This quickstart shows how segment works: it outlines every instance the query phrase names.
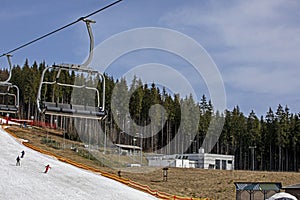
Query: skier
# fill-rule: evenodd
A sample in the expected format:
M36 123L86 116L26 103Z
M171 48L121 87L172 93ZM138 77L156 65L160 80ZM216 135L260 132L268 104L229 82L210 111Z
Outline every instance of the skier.
M49 164L45 166L45 172L43 173L47 173L50 168L51 170L51 168Z
M17 163L16 162L16 166L20 166L20 158L19 155L16 159Z
M24 149L21 153L21 158L23 158L25 154L25 153Z

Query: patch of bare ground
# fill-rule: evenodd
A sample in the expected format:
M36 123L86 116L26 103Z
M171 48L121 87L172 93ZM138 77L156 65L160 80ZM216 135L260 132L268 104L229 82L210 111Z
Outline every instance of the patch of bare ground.
M138 170L132 170L135 172L125 171L121 172L122 177L130 179L139 183L147 185L151 188L164 192L175 195L190 197L196 197L201 198L206 197L214 199L235 199L235 189L234 182L239 182L243 181L252 182L281 182L283 186L299 183L300 181L300 172L277 172L255 171L247 171L235 170L231 171L221 170L210 170L186 168L168 168L168 181L163 181L163 174L161 168L140 167ZM82 143L72 141L62 138L61 133L56 131L35 129L27 129L16 127L9 127L9 130L20 138L28 140L31 144L35 146L51 152L55 154L72 160L110 173L117 174L118 169L114 169L105 167L97 160L91 159L88 154L80 154L68 148L55 148L55 144L59 144L60 147L63 145L68 146L83 146ZM53 140L54 142L49 144L44 142L45 138ZM137 171L140 173L135 173Z

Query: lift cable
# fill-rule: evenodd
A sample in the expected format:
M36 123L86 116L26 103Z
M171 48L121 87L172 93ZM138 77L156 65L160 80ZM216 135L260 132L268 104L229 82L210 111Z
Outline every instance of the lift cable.
M51 35L62 30L79 22L83 20L100 12L122 1L123 0L118 0L114 2L93 12L74 21L53 31L50 32L31 41L20 46L1 55L0 56L1 57L5 56L23 48L34 43Z

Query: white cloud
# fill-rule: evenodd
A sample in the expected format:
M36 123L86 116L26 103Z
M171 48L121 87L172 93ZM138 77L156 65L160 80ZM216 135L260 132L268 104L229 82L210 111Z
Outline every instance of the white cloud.
M223 42L219 45L226 45L230 47L243 48L250 48L266 45L273 47L274 45L276 49L283 48L287 48L291 46L299 46L300 42L299 33L300 33L300 29L296 20L294 24L285 21L291 18L285 15L289 14L283 10L281 12L279 8L286 7L287 1L239 1L235 4L223 5L212 3L204 9L201 4L182 7L173 12L161 17L160 22L173 27L184 26L190 26L197 27L199 34L203 35L205 32L205 28L209 30L209 36L213 31L217 34L219 38L215 38L219 42Z
M298 11L300 7L300 1L271 0L267 1L253 0L255 1L228 1L224 2L216 1L209 1L204 4L200 3L192 5L186 5L175 10L171 13L168 13L160 18L160 23L187 32L199 41L203 42L219 67L226 85L229 89L227 93L235 94L234 99L246 100L240 94L247 95L247 91L257 93L258 99L264 95L273 95L276 100L280 99L285 100L287 104L299 98L297 91L300 86L300 82L297 76L300 72L299 65L300 58L299 54L300 50L300 25L298 21L300 15Z
M280 68L274 67L273 69L259 68L255 66L253 67L234 68L227 74L225 74L227 83L229 83L234 88L241 90L253 92L258 93L256 94L263 93L270 93L276 95L285 95L296 92L300 87L300 83L298 77L294 75L294 71L287 68Z

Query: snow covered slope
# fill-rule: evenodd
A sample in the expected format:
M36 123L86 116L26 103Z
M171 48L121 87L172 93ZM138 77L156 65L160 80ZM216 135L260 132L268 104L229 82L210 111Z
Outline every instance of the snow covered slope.
M18 200L21 199L51 200L49 199L57 200L61 199L65 200L69 199L76 200L81 200L86 199L91 200L95 199L124 200L133 200L135 199L140 200L157 199L150 195L126 186L120 183L85 170L80 169L68 164L58 161L54 158L41 154L26 147L19 143L1 128L0 129L0 199ZM26 151L23 159L21 159L21 166L16 166L16 159L22 150ZM43 173L46 164L50 164L51 168L47 174Z

